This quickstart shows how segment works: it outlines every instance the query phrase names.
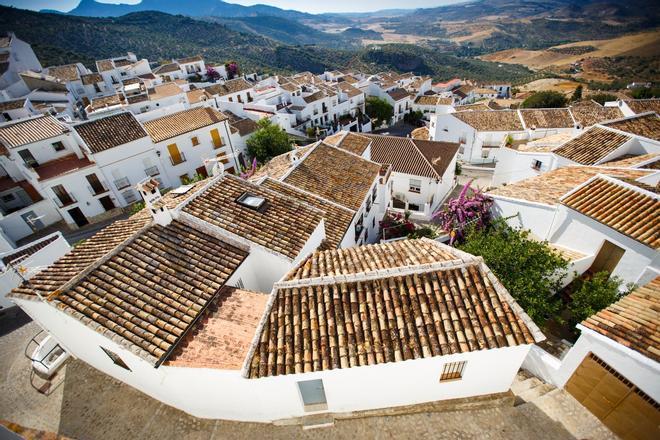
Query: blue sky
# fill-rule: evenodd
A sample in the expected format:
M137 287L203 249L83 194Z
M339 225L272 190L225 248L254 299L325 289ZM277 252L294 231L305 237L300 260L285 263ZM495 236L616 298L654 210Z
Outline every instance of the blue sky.
M358 1L352 0L313 1L287 0L262 0L258 1L246 0L228 0L229 3L236 3L246 5L259 4L267 4L287 9L293 9L312 13L329 12L361 12L395 8L408 8L431 7L460 2L465 0L365 0ZM0 4L16 6L25 9L54 9L64 11L72 10L81 0L0 0ZM105 3L139 3L139 0L101 0Z

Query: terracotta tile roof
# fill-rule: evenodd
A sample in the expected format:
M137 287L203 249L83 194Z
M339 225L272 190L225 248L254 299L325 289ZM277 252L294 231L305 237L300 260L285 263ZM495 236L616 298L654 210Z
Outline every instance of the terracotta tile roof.
M453 98L449 97L448 98L442 97L438 95L423 95L417 97L414 102L419 105L427 105L431 106L440 105L451 105L453 101Z
M340 132L324 139L324 143L335 146L355 154L361 156L372 142L370 138L366 136L349 132Z
M488 105L486 101L482 101L471 104L457 105L454 107L456 111L456 112L473 111L488 111L492 110Z
M112 60L110 59L106 59L104 60L97 60L96 63L97 70L98 72L102 72L112 70L114 69L114 64Z
M202 102L206 100L212 96L205 90L203 89L195 89L187 92L186 94L188 101L192 104Z
M98 73L90 73L92 74L87 74L81 75L81 79L83 84L86 85L92 85L96 83L100 83L104 81L102 76Z
M593 165L597 164L621 146L632 139L631 137L596 126L590 128L581 134L557 148L553 150L553 153L583 165Z
M168 64L161 65L154 69L153 72L155 74L164 74L171 73L176 71L180 71L180 67L179 67L178 63L166 63Z
M131 236L122 246L97 263L91 271L83 272L82 276L53 297L54 304L60 309L72 315L97 331L132 349L137 355L157 365L168 357L169 352L186 333L210 302L214 300L222 286L247 256L248 252L233 246L214 236L206 234L178 221L174 221L166 227L153 224Z
M203 57L201 55L198 55L194 56L177 59L178 64L185 64L203 61Z
M647 112L652 111L660 114L660 98L656 98L652 99L626 100L624 101L632 111L638 114Z
M308 104L324 98L326 96L324 92L322 91L317 91L307 96L303 97L303 100Z
M3 264L7 265L11 263L16 264L28 258L47 246L57 240L60 236L56 234L53 234L37 241L31 242L29 246L16 249L1 256Z
M440 261L448 261L461 259L460 255L448 246L439 245L432 240L425 238L416 240L403 240L385 243L321 251L316 251L294 268L286 275L285 280L340 276L410 266L422 265Z
M387 93L395 102L398 101L408 98L412 97L410 93L407 91L401 88L396 88L394 89L387 92Z
M256 185L230 175L226 175L184 207L183 211L238 236L290 258L294 259L302 249L323 218L324 212L304 203L262 186ZM235 200L247 192L266 199L265 209L261 211L254 210L240 204Z
M26 100L25 98L20 98L22 99L17 99L8 101L0 102L0 111L5 111L18 109L24 107Z
M44 297L48 296L105 255L145 225L146 219L129 219L114 222L91 237L76 246L68 253L63 256L51 265L31 278L29 285L25 283L13 290L11 295L23 295L32 296L38 294Z
M460 145L451 143L420 140L392 136L372 135L366 135L372 140L371 151L371 159L376 162L391 164L393 171L418 176L440 179L458 151Z
M197 325L179 345L165 365L176 367L201 368L211 368L229 370L240 370L250 347L256 329L264 312L269 296L265 294L224 286L218 295L218 299L209 305L207 314L201 319Z
M453 116L480 131L523 131L523 126L517 111L513 110L501 110L495 111L491 110L485 111L461 111L452 114Z
M630 348L655 361L660 363L660 325L660 276L646 285L638 288L618 301L583 321L582 325L607 337L618 343Z
M562 108L560 109L521 109L520 112L523 121L528 129L533 128L573 128L575 124L568 109Z
M321 143L299 161L294 169L284 178L285 182L351 209L358 210L371 190L373 183L379 175L380 165L357 156L340 149Z
M80 75L77 66L74 64L67 65L57 66L48 67L48 75L64 81L74 81L80 79Z
M596 102L590 100L588 101L582 101L576 104L571 105L570 110L576 122L580 123L584 128L604 121L621 118L624 115L618 107L605 107Z
M359 247L355 258L369 260L374 254L398 267L389 271L373 270L371 261L357 262L361 266L370 268L365 272L349 276L289 280L278 284L264 321L257 333L254 347L248 359L246 376L254 378L372 365L534 343L544 337L482 262L469 256L462 261L447 261L444 256L426 255L429 246L420 249L421 259L432 260L431 265L419 265L407 258L417 254L414 248L420 242L414 241L402 255L389 245L376 245L361 256ZM337 261L346 250L324 252L324 260Z
M148 91L149 100L154 101L161 99L178 95L183 95L185 92L179 86L176 82L169 82L157 85L150 89Z
M614 160L603 163L601 166L607 167L628 168L659 169L660 165L660 153L647 153L649 154L637 155L624 155Z
M621 178L636 179L649 175L652 171L629 169L628 170L602 167L571 166L563 168L559 168L537 176L517 182L508 184L488 192L489 195L500 196L551 205L555 205L561 197L573 189L599 173Z
M255 172L252 179L253 180L266 176L279 180L286 174L293 165L291 161L291 156L292 152L288 152L274 157ZM314 145L315 144L299 147L294 150L299 158L305 155Z
M128 112L124 112L92 120L81 124L75 125L74 128L93 153L98 153L148 136L147 132L143 128L132 113Z
M123 105L125 102L125 98L123 94L116 94L92 99L91 104L90 102L89 108L93 110L97 110L102 108Z
M37 117L19 120L15 122L11 122L0 126L0 141L7 147L14 148L59 136L69 132L69 128L50 115L45 115Z
M315 195L302 191L297 188L271 178L267 178L260 184L263 186L295 199L299 200L324 212L324 221L327 245L331 248L338 248L351 223L356 212L347 208L327 201Z
M575 190L561 199L562 204L650 247L656 249L660 246L660 198L656 193L642 189L633 182L633 186L616 179L598 176Z
M488 95L492 94L496 95L499 93L495 90L490 88L478 87L479 88L474 88L472 91L473 94L482 95Z
M90 161L86 156L79 158L74 154L71 154L66 156L40 164L37 168L33 169L38 173L38 180L42 181L93 166L96 164Z
M429 140L430 136L429 130L428 127L420 127L415 129L411 132L411 136L413 139L422 140Z
M227 117L215 109L210 107L199 107L178 112L159 118L144 123L145 129L154 142L159 142L211 125L224 121Z
M619 130L658 141L660 141L660 117L655 113L648 113L607 123L602 125Z
M253 87L253 85L242 78L237 78L235 79L229 80L222 84L217 84L206 87L205 91L206 90L212 95L224 96L227 95L240 92L249 89Z
M349 98L353 98L361 95L365 93L350 84L351 83L345 82L339 82L338 85L341 90L348 95Z

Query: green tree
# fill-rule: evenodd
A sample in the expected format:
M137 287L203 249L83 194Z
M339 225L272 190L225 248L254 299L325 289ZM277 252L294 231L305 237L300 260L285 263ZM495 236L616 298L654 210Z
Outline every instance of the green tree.
M547 242L542 242L531 239L529 231L508 226L504 220L498 219L487 229L472 228L467 235L464 242L458 246L462 250L472 254L482 256L489 267L517 302L538 325L544 325L547 319L557 316L561 307L561 301L554 295L562 286L561 280L566 276L568 264L558 253L548 246Z
M603 105L607 102L615 101L618 99L616 95L611 94L607 93L596 93L598 94L589 95L588 98L602 105Z
M422 111L416 110L418 111L412 111L404 115L404 121L410 124L418 127L423 125L422 120L424 115Z
M257 159L258 162L262 163L266 162L275 156L286 153L292 149L291 143L287 134L277 125L272 123L269 119L264 118L257 122L258 128L246 142L249 154Z
M603 271L595 274L589 279L578 278L573 284L573 292L571 296L571 301L568 307L570 314L570 322L572 329L577 324L613 303L621 297L620 289L623 281L617 277L611 277L607 271Z
M566 106L566 97L561 93L554 91L542 91L533 94L523 101L521 105L522 108L558 108Z
M632 90L631 94L634 99L648 99L653 98L660 97L660 88L655 87L651 88L641 87L643 88L636 88Z
M570 100L572 102L576 102L581 100L582 98L583 87L581 84L577 86Z
M367 98L366 103L365 109L367 114L374 122L374 128L380 126L383 122L388 123L394 114L394 109L386 100L373 96Z

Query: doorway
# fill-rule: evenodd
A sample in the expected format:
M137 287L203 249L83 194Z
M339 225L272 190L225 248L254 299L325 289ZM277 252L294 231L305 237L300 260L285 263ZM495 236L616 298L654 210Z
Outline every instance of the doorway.
M605 239L588 272L595 273L605 271L611 274L618 264L625 252L624 249L606 240Z
M99 201L103 207L105 211L109 211L115 208L115 205L110 196L105 196L100 198L99 197Z
M77 226L80 227L87 225L89 222L83 213L80 209L76 207L67 211Z

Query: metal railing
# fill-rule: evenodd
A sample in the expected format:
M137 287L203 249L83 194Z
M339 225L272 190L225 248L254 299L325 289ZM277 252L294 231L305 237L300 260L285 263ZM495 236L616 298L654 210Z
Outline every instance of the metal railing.
M123 177L123 178L116 179L114 182L115 187L119 190L130 186L131 185L130 181L127 177Z
M69 192L66 192L68 193L62 195L58 195L54 197L53 198L54 203L60 208L62 208L77 203L77 200L73 194Z
M160 174L160 172L157 166L153 166L149 167L144 170L145 174L152 177Z

